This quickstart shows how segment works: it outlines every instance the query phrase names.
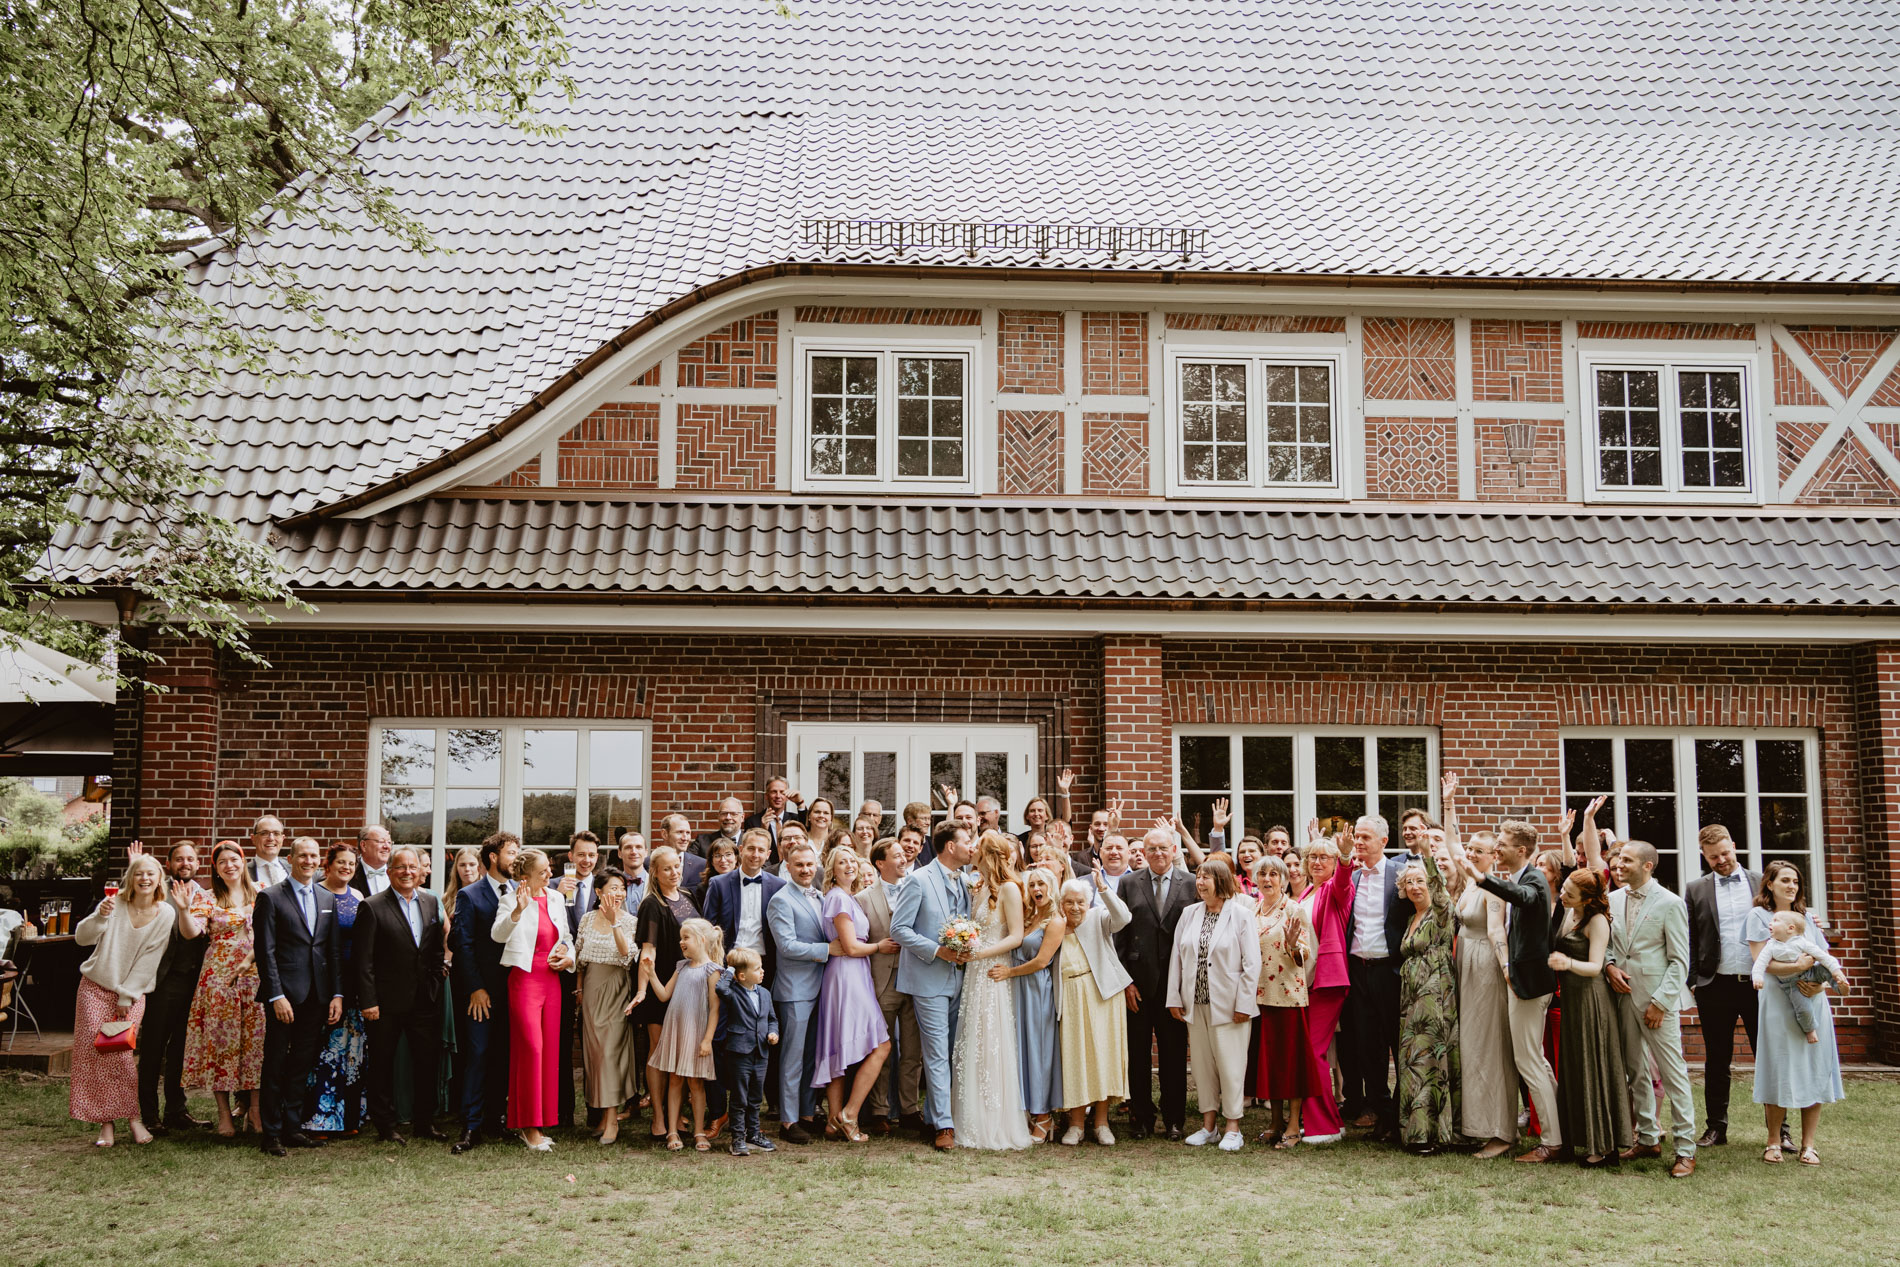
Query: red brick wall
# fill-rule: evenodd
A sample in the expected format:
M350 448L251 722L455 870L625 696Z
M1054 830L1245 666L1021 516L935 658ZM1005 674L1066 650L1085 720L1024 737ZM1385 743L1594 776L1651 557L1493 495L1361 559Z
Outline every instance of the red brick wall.
M1851 395L1878 357L1894 339L1895 331L1890 328L1865 327L1789 326L1789 334L1810 356L1821 371L1843 395Z
M1103 741L1102 784L1125 799L1123 823L1132 839L1137 839L1157 815L1172 812L1172 733L1163 679L1165 658L1161 640L1154 638L1106 638L1102 640L1101 673Z
M220 769L219 712L221 684L216 654L205 645L153 639L152 650L159 660L147 669L147 679L164 690L144 694L138 822L132 825L132 834L146 841L165 843L188 837L202 846L226 834L248 841L249 818L236 828L217 819L216 791L226 773ZM115 742L131 741L132 736L121 734Z
M1776 403L1780 405L1811 406L1825 406L1827 402L1820 392L1781 347L1777 345L1774 349L1774 374Z
M1171 312L1166 314L1166 329L1275 333L1344 333L1346 326L1344 317L1233 313L1185 313Z
M1562 330L1561 321L1542 321L1475 319L1471 324L1473 371L1473 399L1480 401L1523 401L1556 402L1563 401Z
M655 363L632 380L632 385L641 386L660 386L661 368L660 363Z
M1059 394L1064 390L1063 360L1063 314L1059 311L1029 311L1003 310L998 313L997 386L999 391Z
M974 309L816 306L796 308L796 319L801 322L848 324L908 324L950 326L975 326L981 324L981 312Z
M680 404L677 415L677 488L740 491L768 490L774 487L775 451L774 428L777 409L769 405L756 406Z
M1777 446L1780 478L1785 481L1828 427L1826 423L1782 421L1777 424Z
M1707 323L1586 321L1579 323L1578 334L1581 339L1661 339L1684 340L1704 339L1738 341L1753 341L1756 333L1753 324Z
M1100 496L1147 496L1149 489L1148 418L1146 414L1126 413L1083 413L1083 493Z
M1365 422L1367 454L1367 496L1374 499L1425 500L1455 499L1457 495L1456 460L1456 423L1454 419L1368 417Z
M1560 420L1529 420L1535 429L1532 460L1524 464L1521 483L1517 464L1511 461L1505 426L1515 420L1482 418L1474 420L1477 445L1477 494L1480 500L1512 502L1556 502L1565 500L1564 429Z
M1867 888L1867 919L1870 966L1867 987L1859 996L1872 1006L1886 1052L1900 1048L1900 857L1894 846L1900 839L1900 644L1870 644L1855 650L1856 700L1863 822L1859 837Z
M1849 434L1843 437L1822 463L1798 501L1804 505L1900 505L1900 491L1876 463L1856 435Z
M1085 393L1116 395L1142 395L1148 392L1148 317L1144 312L1087 312L1082 315L1083 388Z
M1030 411L1006 411L999 411L999 492L1014 495L1054 495L1063 492L1064 454L1064 414L1058 410Z
M1397 318L1375 317L1362 321L1364 395L1371 399L1454 400L1456 395L1455 322L1446 318Z
M557 483L562 487L655 488L658 482L658 440L659 406L656 401L604 404L561 438L558 447Z
M775 312L742 319L710 333L681 349L678 355L678 385L682 387L760 388L777 386L778 320Z
M540 486L540 458L536 456L497 481L492 487L503 488L532 488Z

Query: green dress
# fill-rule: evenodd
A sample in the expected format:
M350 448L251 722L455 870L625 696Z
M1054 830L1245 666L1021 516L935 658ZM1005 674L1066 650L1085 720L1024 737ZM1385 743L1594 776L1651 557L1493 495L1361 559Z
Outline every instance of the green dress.
M1457 979L1453 953L1457 924L1454 909L1433 860L1428 854L1424 860L1431 900L1430 909L1410 928L1401 943L1399 1048L1397 1053L1399 1122L1402 1142L1416 1146L1444 1146L1459 1142L1459 1075Z
M1588 975L1566 971L1562 976L1562 1007L1560 1015L1558 1105L1564 1147L1581 1158L1592 1156L1610 1157L1634 1143L1631 1108L1614 999L1602 974ZM1591 956L1586 927L1566 929L1555 941L1554 949L1581 963ZM1641 1094L1652 1094L1645 1079L1639 1089Z

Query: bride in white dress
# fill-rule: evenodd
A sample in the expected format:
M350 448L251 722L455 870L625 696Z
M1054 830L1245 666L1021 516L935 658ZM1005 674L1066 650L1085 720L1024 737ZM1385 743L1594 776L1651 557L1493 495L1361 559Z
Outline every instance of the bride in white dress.
M1022 892L1013 870L1013 847L1001 833L987 832L979 843L975 865L983 884L974 897L971 914L983 931L964 976L952 1063L952 1113L957 1145L977 1149L1028 1149L1032 1143L1021 1096L1013 982L991 980L986 961L1008 956L1023 940Z

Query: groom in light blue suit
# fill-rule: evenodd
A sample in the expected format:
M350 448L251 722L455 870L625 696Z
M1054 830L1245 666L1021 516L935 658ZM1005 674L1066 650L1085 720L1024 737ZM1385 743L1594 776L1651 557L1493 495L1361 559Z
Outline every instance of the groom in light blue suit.
M815 1064L817 1030L813 1022L832 937L826 930L819 896L812 886L817 870L817 854L809 842L801 840L789 845L785 858L786 881L766 905L765 917L776 951L776 973L771 989L780 1027L780 1094L781 1137L794 1144L810 1144L812 1137L802 1124L815 1113L816 1093L809 1080Z
M941 930L950 920L970 915L969 888L960 870L974 856L968 831L959 828L941 845L934 861L911 874L899 891L889 934L900 946L895 988L913 999L922 1050L926 1094L925 1119L935 1130L934 1147L943 1152L955 1147L951 1102L952 1058L964 968L969 956L943 948L939 942Z

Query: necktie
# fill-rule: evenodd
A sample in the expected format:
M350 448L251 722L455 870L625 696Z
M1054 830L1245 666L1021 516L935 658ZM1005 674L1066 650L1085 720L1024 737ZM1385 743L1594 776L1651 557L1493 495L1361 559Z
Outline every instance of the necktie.
M314 885L300 887L301 902L307 930L314 937L316 920L313 890Z

